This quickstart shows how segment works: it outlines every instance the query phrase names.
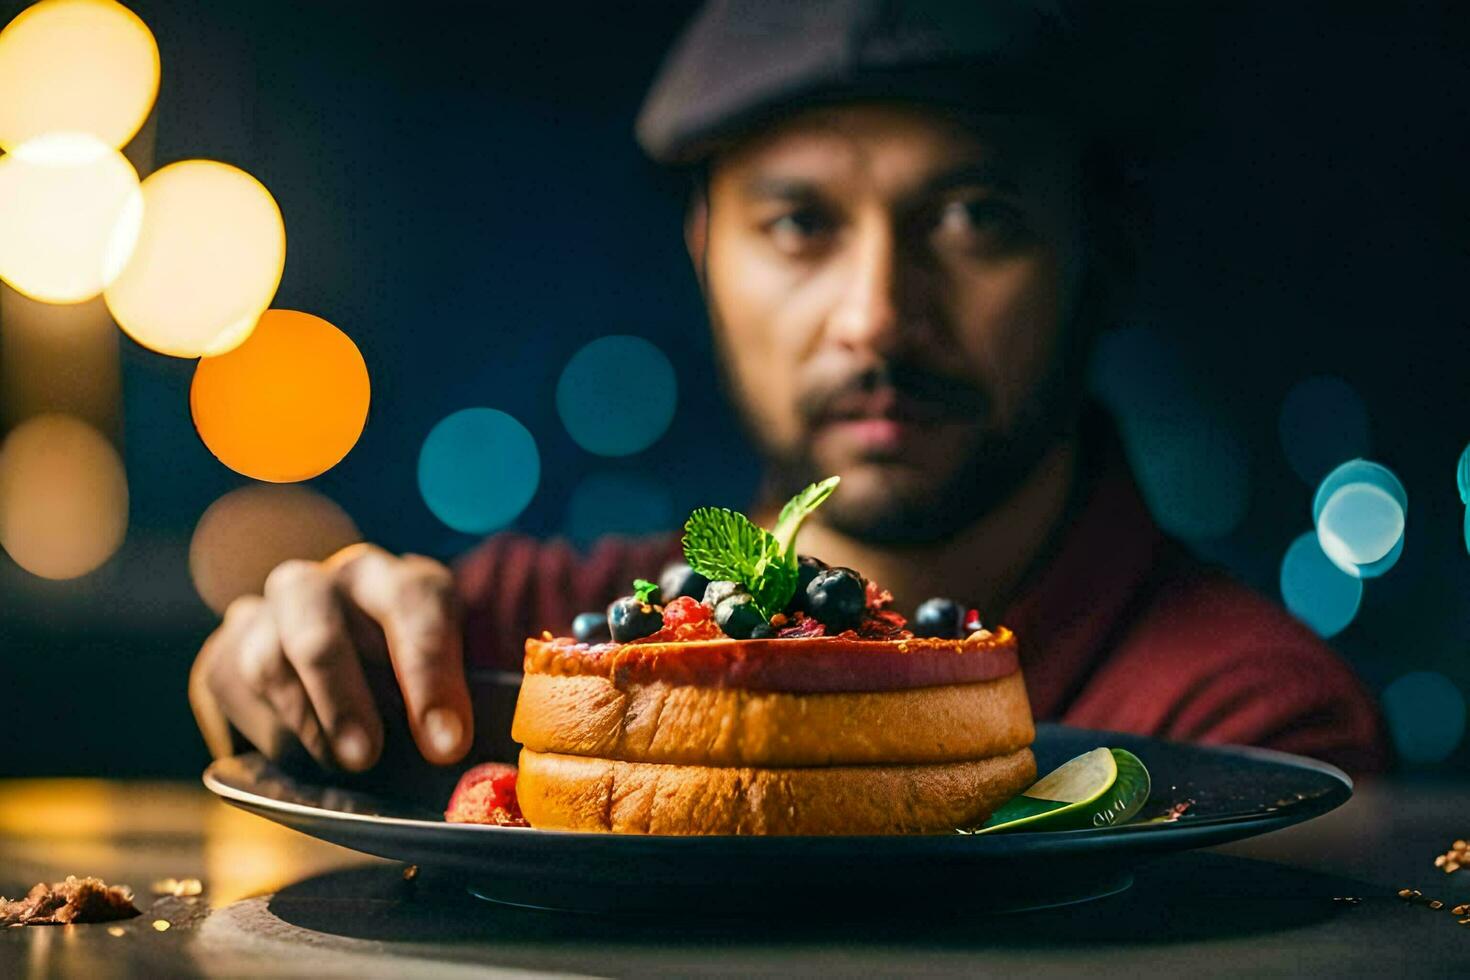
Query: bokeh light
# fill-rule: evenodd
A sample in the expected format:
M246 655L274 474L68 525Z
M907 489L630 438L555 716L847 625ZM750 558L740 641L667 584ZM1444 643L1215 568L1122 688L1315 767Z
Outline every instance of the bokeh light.
M1352 565L1346 564L1337 557L1328 555L1339 567L1351 574L1363 579L1370 579L1378 577L1391 570L1398 562L1402 555L1407 535L1400 535L1393 547L1384 557L1372 563L1361 565ZM1319 544L1322 539L1319 533Z
M1470 507L1470 445L1467 445L1460 456L1457 467L1457 486L1462 502Z
M79 133L53 133L32 139L0 158L0 278L24 295L43 302L63 304L78 303L97 296L131 252L137 240L141 218L138 177L132 165L118 151L90 135Z
M640 535L670 530L676 526L672 497L667 484L645 476L619 472L594 472L581 480L571 494L562 530L579 547L587 547L605 535Z
M1378 486L1367 483L1352 483L1341 487L1328 498L1318 516L1318 530L1325 543L1328 538L1334 541L1345 559L1353 564L1364 565L1377 561L1386 555L1401 538L1404 531L1404 511L1398 501Z
M1407 496L1403 485L1392 472L1380 464L1355 458L1335 468L1321 481L1313 500L1313 518L1324 553L1345 572L1356 577L1371 578L1383 574L1395 565L1402 551L1406 528Z
M1398 501L1376 485L1365 483L1352 483L1339 488L1324 504L1317 522L1318 541L1326 555L1344 571L1357 577L1371 578L1384 573L1401 552L1405 527L1404 512Z
M1186 539L1205 540L1223 537L1240 525L1248 510L1250 486L1248 458L1243 442L1227 424L1182 405L1176 413L1139 413L1119 418L1129 458L1151 512L1167 532Z
M1284 452L1291 467L1306 483L1315 484L1339 461L1366 455L1370 450L1369 422L1366 407L1357 393L1346 381L1334 376L1316 376L1299 381L1288 393L1283 403L1278 423L1279 434Z
M678 399L675 372L667 357L654 344L635 336L615 335L600 338L584 346L571 358L561 374L556 393L558 412L571 438L586 451L603 456L626 456L648 448L666 431L672 420Z
M116 552L125 537L128 520L128 487L122 462L110 442L88 424L64 415L49 414L33 417L13 429L0 447L0 544L17 564L32 574L49 579L72 579L92 572Z
M1313 496L1312 513L1314 523L1318 522L1325 504L1342 487L1356 483L1370 484L1377 487L1396 501L1407 514L1407 495L1402 483L1393 472L1381 464L1363 459L1353 459L1339 465L1324 477Z
M1351 623L1359 608L1363 590L1362 580L1339 569L1322 550L1316 532L1307 532L1295 538L1285 554L1280 571L1280 587L1285 606L1299 619L1324 638L1334 636Z
M1381 700L1391 734L1400 758L1412 764L1428 764L1442 761L1455 751L1464 736L1466 720L1466 702L1463 694L1450 678L1434 671L1415 671L1397 678L1384 689Z
M257 479L273 482L293 482L317 476L338 463L353 448L364 428L370 400L370 382L365 362L353 341L325 319L297 311L271 310L264 313L246 342L224 354L199 360L190 393L191 411L200 437L213 454L232 470Z
M209 607L221 615L232 600L243 595L260 594L270 570L287 559L321 560L363 538L349 515L332 500L305 487L257 484L238 488L217 499L200 517L190 542L189 563L191 577L198 594Z
M284 269L286 244L284 224L279 207L264 186L246 172L217 161L189 160L169 165L148 176L141 184L143 221L130 257L104 293L109 309L121 328L142 346L180 358L222 354L243 342L274 297Z
M1202 402L1199 391L1204 388L1198 366L1187 359L1170 333L1148 327L1132 326L1106 331L1100 336L1091 368L1090 387L1115 417L1128 457L1150 511L1161 526L1171 534L1191 540L1213 540L1229 534L1243 522L1249 506L1251 485L1249 459L1244 442L1223 414Z
M540 458L534 438L519 421L504 412L486 407L459 410L438 422L429 433L420 451L417 474L420 493L432 513L442 522L460 533L482 534L505 527L517 518L533 497L540 482Z
M145 23L123 5L107 0L44 0L23 10L0 33L0 149L8 151L41 134L60 131L88 133L117 150L126 145L145 122L157 95L160 76L159 48Z

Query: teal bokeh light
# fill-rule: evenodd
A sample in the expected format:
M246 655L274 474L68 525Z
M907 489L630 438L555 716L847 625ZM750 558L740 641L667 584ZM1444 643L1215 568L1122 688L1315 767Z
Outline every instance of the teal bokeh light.
M1250 475L1245 447L1229 425L1191 406L1181 405L1176 413L1142 412L1119 418L1130 461L1148 506L1160 525L1174 535L1191 540L1207 540L1225 537L1241 524L1249 507Z
M1337 467L1323 479L1313 499L1313 518L1324 553L1344 572L1359 578L1372 578L1389 571L1401 556L1406 529L1407 495L1403 485L1392 472L1380 464L1356 458Z
M626 456L648 448L667 430L676 409L677 387L674 371L667 357L657 347L640 337L613 335L593 341L574 354L562 372L556 391L557 410L571 438L586 451L603 456Z
M1470 445L1467 445L1460 456L1457 467L1457 484L1460 497L1463 503L1470 507Z
M1396 678L1382 693L1382 703L1392 737L1401 759L1414 764L1430 764L1442 761L1455 751L1464 736L1466 720L1466 702L1463 694L1450 678L1434 671L1415 671Z
M1351 623L1360 606L1363 589L1362 580L1345 572L1332 562L1322 550L1316 532L1305 532L1294 540L1285 554L1280 571L1280 588L1285 605L1299 619L1324 638L1334 636Z
M1407 494L1402 484L1393 472L1381 464L1363 459L1352 459L1336 467L1321 481L1313 498L1312 512L1314 524L1318 521L1324 505L1333 494L1344 486L1354 483L1366 483L1376 486L1398 502L1406 514L1407 510Z
M540 458L534 438L513 416L491 408L468 408L449 415L434 426L421 448L418 464L418 486L425 503L439 520L460 533L482 534L502 528L516 519L534 496L540 480Z
M579 482L569 500L562 532L580 547L588 547L604 535L633 536L672 530L676 525L672 497L667 485L651 478L620 472L594 472ZM659 569L649 569L646 577L655 578Z
M1373 484L1356 483L1346 485L1334 493L1324 505L1318 520L1317 531L1322 549L1339 568L1355 577L1368 578L1383 574L1394 564L1401 553L1404 536L1404 512L1395 499Z
M1292 469L1308 484L1316 483L1340 460L1363 456L1369 452L1369 426L1367 412L1363 402L1354 389L1342 379L1330 375L1303 379L1289 391L1283 402L1278 422L1278 429L1283 450Z
M1245 444L1222 411L1201 399L1200 391L1209 389L1198 365L1188 360L1172 335L1150 327L1132 326L1103 332L1100 336L1091 367L1090 387L1115 417L1131 465L1152 515L1169 533L1192 541L1224 538L1239 526L1248 511L1251 485L1249 458Z

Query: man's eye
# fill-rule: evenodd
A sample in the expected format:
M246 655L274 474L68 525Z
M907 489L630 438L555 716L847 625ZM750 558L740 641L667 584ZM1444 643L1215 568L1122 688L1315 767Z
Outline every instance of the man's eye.
M1020 216L1010 205L994 200L949 201L941 208L936 225L936 234L943 241L983 250L1000 250L1014 245L1025 231Z
M803 208L782 215L767 224L767 229L777 246L788 252L808 248L825 239L833 231L833 224L827 215L815 208Z

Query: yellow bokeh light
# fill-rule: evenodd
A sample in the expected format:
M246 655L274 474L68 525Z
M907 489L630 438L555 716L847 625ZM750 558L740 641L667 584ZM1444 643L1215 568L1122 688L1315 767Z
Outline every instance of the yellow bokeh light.
M114 554L124 539L128 515L128 489L122 461L108 440L84 422L64 415L41 415L28 420L14 429L0 448L0 544L18 565L35 575L50 579L70 579L90 573Z
M68 304L82 302L99 295L135 246L141 217L141 202L137 172L121 153L90 135L79 133L54 133L34 138L0 158L0 278L26 296L48 303Z
M144 124L157 96L160 76L159 50L150 29L129 9L111 0L44 0L22 11L0 33L0 149L10 151L36 136L59 131L89 133L116 150L125 146Z
M246 172L217 161L189 160L165 166L141 183L142 221L131 256L104 293L109 310L121 328L143 346L175 357L197 357L225 353L245 341L274 297L284 269L286 242L282 213L267 189Z
M363 539L349 515L327 497L303 487L259 484L238 488L217 499L202 515L192 535L189 556L191 577L199 595L210 608L221 615L232 600L243 595L261 594L268 572L287 559L322 560L344 547Z
M369 375L360 351L349 337L324 319L297 311L269 310L261 318L246 342L224 355L203 358L195 370L190 399L194 423L204 443L226 466L249 477L272 482L294 482L317 476L334 466L353 448L365 425L370 397Z

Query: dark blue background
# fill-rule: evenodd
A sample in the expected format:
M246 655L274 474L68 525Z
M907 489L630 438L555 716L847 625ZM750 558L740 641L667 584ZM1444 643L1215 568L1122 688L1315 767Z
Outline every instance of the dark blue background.
M415 487L416 452L432 424L454 409L484 404L513 413L536 435L544 463L540 490L517 526L540 535L562 531L571 492L584 477L612 472L665 484L676 515L699 503L743 504L755 482L755 465L717 391L701 303L680 241L681 186L644 163L631 138L632 117L660 56L689 9L687 3L564 4L542 13L514 5L422 1L406 4L135 1L162 47L164 80L156 117L156 165L199 155L233 162L259 177L280 201L289 231L286 273L275 305L325 315L357 340L373 377L373 409L361 442L342 464L310 484L343 505L370 539L448 558L474 543L436 522ZM1148 184L1156 218L1125 358L1112 358L1099 386L1124 416L1133 454L1154 453L1208 491L1212 445L1149 444L1158 428L1126 421L1166 414L1185 433L1207 416L1240 448L1249 479L1245 519L1227 535L1191 543L1272 596L1285 546L1310 525L1311 488L1289 468L1276 430L1282 399L1297 380L1322 373L1348 380L1368 406L1372 456L1397 470L1410 492L1408 543L1398 568L1369 585L1357 621L1335 640L1375 690L1409 669L1440 670L1470 692L1470 572L1453 472L1469 433L1466 313L1452 284L1466 281L1463 196L1463 80L1454 65L1468 38L1447 5L1260 3L1199 9L1196 93L1182 138L1155 163ZM78 582L39 582L0 557L0 771L194 774L204 758L183 698L188 663L213 621L188 582L187 540L202 511L244 480L218 464L194 436L186 401L192 363L154 355L124 341L124 447L133 501L125 549L104 568ZM643 335L669 354L680 380L679 410L670 432L648 452L624 460L598 459L575 447L555 415L558 371L580 345L610 332ZM5 20L25 4L0 0ZM1465 747L1445 768L1463 770Z

